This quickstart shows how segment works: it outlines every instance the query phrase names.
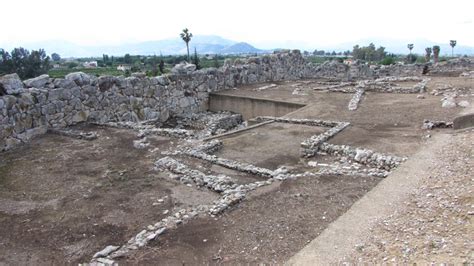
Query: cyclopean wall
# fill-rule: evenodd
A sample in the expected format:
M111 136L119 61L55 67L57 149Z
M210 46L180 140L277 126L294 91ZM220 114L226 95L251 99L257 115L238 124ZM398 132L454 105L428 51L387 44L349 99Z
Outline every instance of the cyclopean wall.
M222 67L193 71L185 66L174 69L172 74L149 78L139 74L129 77L100 76L99 78L79 72L69 74L63 79L52 79L45 75L22 82L15 73L0 77L0 150L7 150L17 144L26 142L34 136L45 133L48 128L62 128L82 122L134 121L151 120L165 121L171 116L207 109L209 93L242 85L266 82L310 78L365 79L376 78L393 74L401 76L420 75L424 65L370 67L364 64L354 64L350 66L334 61L317 64L308 63L297 49L246 59L238 59L231 63L227 60Z
M206 109L210 92L246 84L300 78L305 62L298 50L248 59L243 62L238 60L232 64L227 63L219 69L212 68L196 71L182 72L149 78L139 75L128 77L101 76L99 78L79 72L69 74L63 79L52 79L45 75L22 82L16 74L6 75L0 78L0 150L7 150L17 144L26 142L34 136L45 133L48 128L62 128L82 122L134 121L155 119L164 122L168 117Z

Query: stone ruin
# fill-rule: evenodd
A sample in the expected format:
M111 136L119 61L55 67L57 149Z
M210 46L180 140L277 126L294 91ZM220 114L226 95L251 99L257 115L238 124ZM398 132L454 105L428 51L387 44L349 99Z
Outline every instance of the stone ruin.
M289 80L312 79L326 79L323 89L332 92L354 93L346 108L351 111L355 111L366 92L419 94L425 92L428 77L420 77L426 65L399 65L370 67L364 64L345 65L336 61L329 61L322 64L307 63L297 50L225 62L224 67L196 70L189 64L178 65L171 74L150 78L139 75L128 77L101 76L97 77L78 72L69 74L63 79L51 79L47 74L21 82L16 74L0 76L0 150L7 150L47 132L90 141L98 138L97 134L70 129L67 127L83 122L137 131L133 146L138 149L148 148L147 136L156 135L171 137L185 140L176 149L160 152L167 156L155 161L154 168L161 171L168 171L170 179L186 184L193 184L218 194L220 198L211 204L180 210L145 228L121 246L108 246L95 254L91 260L91 264L113 264L115 259L121 257L200 215L218 215L245 199L248 193L260 187L269 185L276 181L308 176L349 174L385 177L407 158L358 147L332 144L327 141L350 126L349 122L264 116L257 117L252 120L258 123L284 123L326 128L324 132L310 137L300 144L301 158L311 158L317 155L336 157L338 161L329 165L308 162L308 165L321 167L317 172L297 172L281 167L274 170L220 157L213 154L223 147L223 142L213 137L248 128L241 115L225 111L216 113L206 112L210 93L243 85ZM240 185L230 176L208 174L187 165L173 156L187 156L237 171L259 176L265 180ZM463 76L470 75L468 71L474 67L474 62L463 58L444 64L427 66L432 74L460 72ZM450 122L426 120L422 126L426 129L452 127ZM414 86L402 87L399 82L415 82ZM275 83L258 88L258 90L272 89Z
M0 78L0 150L7 150L18 144L27 142L33 137L44 133L51 128L62 128L83 122L101 123L152 120L166 121L169 117L205 110L209 97L209 93L242 85L287 80L295 80L309 78L322 78L346 80L374 80L357 84L365 90L387 91L392 80L388 76L409 77L421 75L423 65L398 65L370 67L364 64L345 65L336 61L328 61L322 64L307 63L298 50L294 50L257 57L237 60L231 64L228 60L221 68L211 68L195 71L191 68L183 66L171 74L150 78L138 74L128 77L101 76L99 78L79 72L69 74L64 78L53 79L45 75L22 82L16 74L6 75ZM458 59L447 63L430 66L431 72L441 73L450 72L453 68L457 71L467 71L474 66L474 62L466 59ZM424 88L425 80L417 79L420 83L412 88L394 88L397 92L416 93ZM349 108L354 110L363 92L359 88Z

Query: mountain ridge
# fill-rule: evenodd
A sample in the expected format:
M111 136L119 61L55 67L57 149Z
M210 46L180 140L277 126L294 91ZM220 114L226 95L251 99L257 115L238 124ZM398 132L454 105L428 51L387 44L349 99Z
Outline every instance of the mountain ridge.
M124 54L141 55L171 55L186 54L187 52L185 43L179 38L170 38L161 40L132 43L128 43L117 45L102 45L94 46L80 45L65 41L56 40L28 43L21 45L10 45L3 48L9 51L16 47L23 47L31 50L44 49L48 54L57 53L65 58L70 57L99 57L105 54L117 56L123 56ZM190 53L194 53L194 48L200 54L230 54L253 53L262 53L266 51L259 49L245 42L238 42L214 35L196 35L191 40L189 47Z
M412 52L420 55L424 54L425 47L432 47L438 44L441 48L440 56L451 55L451 48L449 45L449 41L445 43L439 43L420 38L411 40L407 39L373 38L368 38L332 45L312 45L302 41L275 41L273 46L269 44L263 46L269 49L259 49L252 45L246 42L239 42L221 37L216 35L195 35L190 42L190 53L194 53L194 49L200 54L257 54L270 52L276 50L276 48L285 49L295 49L306 50L312 53L315 49L320 50L341 52L352 49L354 45L366 46L373 42L377 47L384 46L386 51L390 53L401 54L408 54L407 43L413 43L415 47ZM187 53L186 46L180 37L166 39L129 43L125 43L117 45L79 45L66 41L54 40L22 44L23 45L13 44L0 46L8 51L20 46L30 50L43 48L49 54L56 53L60 54L63 58L72 57L99 57L103 54L118 56L122 56L127 53L134 55L183 55ZM460 44L454 48L455 55L474 55L474 47Z

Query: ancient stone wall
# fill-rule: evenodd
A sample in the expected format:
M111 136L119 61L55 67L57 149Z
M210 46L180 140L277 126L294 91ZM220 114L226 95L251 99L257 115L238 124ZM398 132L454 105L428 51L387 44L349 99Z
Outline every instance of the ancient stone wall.
M210 92L250 84L275 81L294 80L305 78L334 78L346 80L357 79L371 79L390 75L403 76L412 76L421 74L423 65L402 65L370 67L364 64L355 64L350 66L334 61L329 61L322 64L313 64L306 61L298 50L294 50L237 60L233 62L227 61L221 68L211 68L195 71L193 67L183 64L173 70L172 74L149 78L139 74L129 77L100 76L99 78L79 72L69 74L63 79L52 79L45 75L22 82L16 74L6 75L0 78L0 150L6 150L19 143L28 141L31 137L46 132L48 128L63 128L83 121L97 122L150 120L165 121L170 116L206 109ZM458 71L474 64L470 61L462 61L461 67L454 63ZM446 69L454 69L453 65L449 65Z
M210 92L247 84L301 78L305 62L299 51L293 51L240 60L232 63L228 62L219 69L212 68L196 71L175 71L171 74L150 78L139 75L131 77L121 77L105 76L97 77L78 72L69 74L63 79L52 79L45 75L22 82L16 74L7 75L0 78L0 150L6 150L19 143L26 142L35 135L42 134L50 128L62 128L85 121L102 123L112 121L128 121L151 120L165 121L170 116L206 109Z

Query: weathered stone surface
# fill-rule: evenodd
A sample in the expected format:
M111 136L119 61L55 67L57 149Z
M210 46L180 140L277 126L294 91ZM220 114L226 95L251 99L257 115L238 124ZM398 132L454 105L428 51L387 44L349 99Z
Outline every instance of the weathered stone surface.
M98 83L99 88L101 91L105 91L111 89L115 82L116 81L115 77L111 76L101 76L100 78L99 76Z
M67 79L57 78L59 79L55 79L53 82L55 88L60 88L71 89L77 86L75 82L73 80Z
M175 74L189 74L196 70L196 65L185 62L181 62L183 63L178 64L172 68L172 73Z
M468 101L464 100L459 102L458 103L457 105L464 108L469 107L470 103Z
M22 141L17 138L26 131L40 126L63 127L86 121L104 123L112 121L137 121L145 119L157 119L161 122L166 121L169 117L199 111L206 105L210 92L258 82L274 82L284 80L295 80L303 78L355 79L380 78L363 82L364 91L415 93L423 92L427 79L412 76L420 73L424 65L396 65L385 67L380 66L368 68L365 64L356 64L350 67L344 64L334 61L318 64L307 63L299 51L287 51L258 57L233 61L227 60L223 67L195 71L195 65L185 63L178 65L173 73L157 77L148 78L141 75L126 78L106 76L98 78L81 72L68 74L65 79L51 79L41 76L24 82L29 86L46 87L42 89L34 88L25 89L23 84L16 74L7 75L0 77L0 116L1 122L0 135L4 144L8 138L9 146ZM335 123L328 132L306 143L309 153L316 152L318 146L333 134L348 125ZM462 59L449 62L449 68L466 71L474 66L473 60ZM393 81L419 81L415 86L406 88L392 86ZM360 91L354 95L350 108L354 108L360 97ZM436 66L440 72L447 67ZM328 90L341 90L342 88L329 88ZM402 77L385 77L395 74ZM459 107L466 104L463 102L458 102ZM360 83L349 82L352 86ZM452 106L451 100L446 105ZM20 139L28 139L22 135Z
M94 258L105 257L111 253L119 249L121 247L117 246L114 246L110 245L108 246L102 250L96 253L93 257Z
M71 73L65 76L65 79L75 82L77 86L89 85L91 81L91 77L89 75L82 72L73 72L75 73Z
M45 74L44 74L37 77L29 79L24 81L24 84L29 88L33 87L36 88L43 88L49 81L49 75Z
M24 87L22 82L17 74L9 74L0 77L0 96L3 95L8 94L12 94L14 95L22 93L24 91Z
M443 99L442 103L442 107L445 108L452 108L456 107L456 104L454 98L448 97L444 99Z

